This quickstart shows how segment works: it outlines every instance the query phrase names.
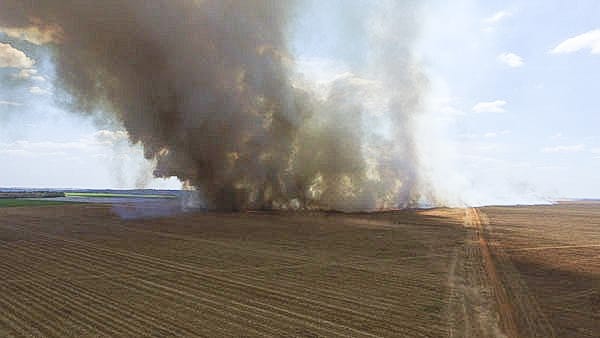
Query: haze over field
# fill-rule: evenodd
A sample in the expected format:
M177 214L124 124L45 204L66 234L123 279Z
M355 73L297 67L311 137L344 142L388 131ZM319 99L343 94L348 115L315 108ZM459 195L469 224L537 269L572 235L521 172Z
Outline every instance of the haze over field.
M598 33L592 17L599 5L591 1L573 9L559 2L483 4L462 0L450 7L438 1L294 1L174 1L108 0L100 7L89 1L38 1L34 4L15 0L0 2L0 159L4 164L0 186L128 187L197 188L207 206L224 209L316 207L355 210L402 207L412 205L447 205L540 202L559 197L597 197L600 141L594 126L598 124ZM559 16L563 25L552 24Z

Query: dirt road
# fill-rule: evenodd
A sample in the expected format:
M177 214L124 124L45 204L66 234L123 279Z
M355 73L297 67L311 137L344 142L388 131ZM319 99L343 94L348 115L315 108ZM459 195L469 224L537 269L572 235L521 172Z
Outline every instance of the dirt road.
M487 207L480 210L489 218L487 237L496 265L514 309L520 336L525 337L598 337L600 330L600 240L600 203L591 201L562 203L556 205L509 207Z
M479 298L483 305L472 309L471 314L482 328L470 336L477 337L481 336L494 337L555 337L555 333L546 316L541 309L535 296L529 289L523 279L520 272L516 269L504 246L497 241L496 228L491 224L487 215L477 208L467 208L465 212L465 226L471 230L472 243L476 243L478 254L474 257L480 257L481 261L476 260L472 266L473 271L465 277L469 279L468 285ZM483 271L477 269L483 267Z

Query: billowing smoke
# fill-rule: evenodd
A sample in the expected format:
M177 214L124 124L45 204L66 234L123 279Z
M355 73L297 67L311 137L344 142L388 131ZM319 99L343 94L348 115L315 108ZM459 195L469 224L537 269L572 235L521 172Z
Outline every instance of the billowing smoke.
M364 24L369 36L368 66L344 75L317 89L308 79L298 79L295 75L295 62L287 47L288 25L297 7L294 1L264 0L42 0L34 1L2 0L0 4L0 25L13 34L32 35L29 40L48 43L52 46L59 88L65 90L62 99L73 111L91 114L110 114L125 127L132 142L142 142L146 158L156 162L155 177L175 177L200 190L209 208L230 209L257 208L331 208L347 210L389 208L408 205L418 200L423 190L418 173L418 162L411 133L414 114L419 111L426 82L412 56L417 24L417 7L410 1L377 1L371 19Z

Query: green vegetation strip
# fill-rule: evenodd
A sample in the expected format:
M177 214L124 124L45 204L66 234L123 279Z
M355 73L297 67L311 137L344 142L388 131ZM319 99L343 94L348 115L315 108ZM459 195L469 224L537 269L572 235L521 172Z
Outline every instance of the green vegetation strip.
M0 208L9 207L16 207L39 206L43 206L60 205L69 204L74 202L59 201L43 200L17 199L0 199Z
M128 194L122 193L124 194L116 193L96 193L74 192L66 192L65 195L67 197L83 197L106 198L155 198L170 199L178 197L174 195L148 194Z

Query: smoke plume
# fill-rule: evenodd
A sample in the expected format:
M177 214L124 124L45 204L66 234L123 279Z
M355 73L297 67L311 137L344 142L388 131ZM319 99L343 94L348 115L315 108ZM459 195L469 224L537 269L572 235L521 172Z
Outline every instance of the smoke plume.
M300 81L295 75L295 62L287 47L288 25L296 9L295 1L257 0L39 0L35 1L1 0L0 5L0 25L14 36L34 36L34 43L48 42L52 48L57 75L57 87L64 91L63 99L73 111L90 114L110 114L124 125L132 142L142 142L146 158L156 161L154 175L160 177L175 176L201 192L209 208L228 209L261 208L331 208L347 210L389 208L409 205L419 199L423 190L418 173L418 162L411 133L414 114L419 111L426 82L412 55L418 8L410 1L377 1L371 17L364 25L369 32L368 66L339 77L327 85L327 90L318 89L306 79Z

